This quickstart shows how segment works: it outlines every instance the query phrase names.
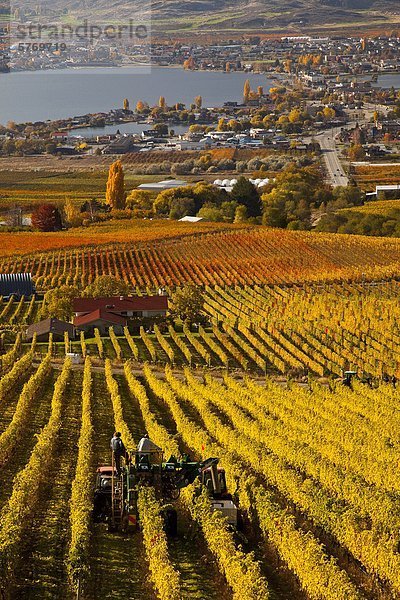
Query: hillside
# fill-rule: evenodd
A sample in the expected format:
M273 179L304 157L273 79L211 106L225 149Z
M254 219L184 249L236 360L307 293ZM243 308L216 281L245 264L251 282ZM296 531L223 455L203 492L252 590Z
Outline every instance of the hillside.
M35 234L2 234L4 246L12 243L9 236L18 238L13 251L0 259L0 273L25 271L32 273L40 290L67 283L82 287L90 283L97 272L107 266L109 274L121 278L140 288L166 286L171 288L193 281L199 285L223 285L295 284L308 282L378 280L399 276L400 244L398 239L376 238L372 239L364 236L342 235L272 229L261 227L239 229L240 225L230 225L208 233L205 227L197 228L197 235L190 235L196 228L179 227L174 223L159 226L157 221L142 230L134 220L131 229L118 231L121 222L116 221L110 229L104 224L98 228L90 227L76 235L63 232L45 235L47 245L42 245L42 252L26 253L34 244L31 240ZM22 240L25 242L25 254L19 257Z
M147 15L152 17L153 30L158 33L166 33L192 31L228 31L240 33L250 31L266 32L271 31L306 32L316 26L321 26L332 31L339 26L354 28L366 25L371 28L385 26L389 29L400 22L400 10L398 0L283 0L278 3L267 0L190 0L186 2L179 0L147 0L141 4L141 9ZM102 0L78 0L68 5L68 11L71 16L83 16L93 19L93 7L100 18L123 19L132 17L132 3L127 0L116 0L109 2ZM42 4L51 10L62 11L66 8L64 0L53 1Z

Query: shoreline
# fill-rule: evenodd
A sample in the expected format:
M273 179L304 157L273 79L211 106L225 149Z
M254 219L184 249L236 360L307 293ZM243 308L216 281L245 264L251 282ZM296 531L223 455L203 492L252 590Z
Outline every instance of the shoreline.
M126 70L127 69L154 69L182 69L182 71L195 72L217 72L222 74L237 73L241 73L251 75L264 75L271 78L284 79L288 77L288 73L281 73L273 71L237 70L227 71L223 69L203 69L197 68L188 70L183 68L183 64L177 63L164 65L147 62L137 62L129 64L125 63L116 65L70 65L60 68L36 69L32 70L28 69L14 70L7 72L0 72L0 76L5 75L47 73L56 73L71 70L78 72L81 70L110 69ZM377 76L378 78L386 76L400 76L400 70L391 70L389 71L379 71L356 75L347 73L340 76L345 81L350 80L354 78L359 79L367 79ZM326 80L334 80L337 76L328 75L326 75Z

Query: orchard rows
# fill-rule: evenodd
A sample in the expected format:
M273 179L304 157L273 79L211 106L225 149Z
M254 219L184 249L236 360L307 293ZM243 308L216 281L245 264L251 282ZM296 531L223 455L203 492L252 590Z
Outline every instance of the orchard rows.
M386 279L399 274L400 243L393 239L363 238L361 242L357 236L337 236L304 232L277 231L260 228L256 230L245 229L229 232L187 236L177 239L138 243L121 243L93 248L86 247L15 257L6 257L0 260L0 273L29 272L35 277L37 290L45 290L64 284L85 287L101 274L109 274L125 280L136 292L155 289L161 286L174 288L188 282L203 286L255 285L310 282L374 279Z
M72 347L84 357L88 354L101 359L106 357L120 361L131 360L185 366L215 366L261 373L300 375L306 372L315 376L340 376L345 369L357 370L360 375L380 377L384 374L400 377L400 312L399 303L400 285L395 279L377 284L363 283L309 284L286 286L265 286L205 287L204 310L211 323L206 327L200 326L195 332L186 327L177 332L172 324L161 330L157 325L151 334L140 328L140 335L133 335L125 328L123 336L117 336L111 327L107 337L100 337L98 331L90 338L82 332L79 339L72 342ZM33 299L28 302L11 300L0 304L0 320L6 329L12 323L17 331L20 325L40 319L41 305ZM21 345L20 335L14 345L6 344L7 354L0 357L3 365L13 360ZM52 353L61 356L71 349L70 341L67 337L64 344L51 344Z
M381 284L349 283L325 285L283 286L261 286L207 289L205 310L214 321L221 324L221 329L235 339L239 333L266 359L267 363L282 372L292 369L297 370L305 369L316 375L341 375L343 369L356 369L359 373L379 377L384 374L400 376L400 315L399 302L400 286L397 281L392 280Z
M280 385L267 378L262 386L251 379L233 379L230 375L201 377L188 367L179 377L168 364L162 374L146 365L138 378L130 361L116 371L109 358L95 369L89 357L82 368L74 370L68 358L55 370L49 353L36 367L33 347L6 367L0 382L0 578L4 598L74 598L79 587L82 598L105 598L115 590L146 599L216 598L248 600L280 597L343 600L397 597L400 593L400 546L399 403L398 392L387 384L373 390L355 382L353 390L339 386L332 389L313 383L310 389ZM190 487L182 493L178 505L181 524L191 535L168 541L163 531L159 503L150 487L139 493L140 532L130 537L107 533L105 525L92 525L91 518L93 488L96 465L109 462L108 442L114 428L120 430L127 447L133 449L144 431L163 448L166 455L190 452L193 457L218 456L226 470L230 489L234 493L246 518L246 540L242 548L219 514L212 513L207 498Z

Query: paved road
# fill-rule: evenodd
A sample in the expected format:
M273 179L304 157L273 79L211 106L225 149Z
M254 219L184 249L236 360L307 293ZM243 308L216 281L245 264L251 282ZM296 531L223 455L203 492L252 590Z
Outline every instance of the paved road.
M339 153L335 141L335 136L343 129L353 128L356 124L351 122L341 127L336 127L318 134L311 138L303 139L307 144L313 139L317 141L320 145L323 157L325 162L327 173L327 180L333 187L342 186L348 186L349 180L340 162Z
M320 144L326 167L329 181L333 187L340 186L348 186L349 180L341 164L335 142L335 136L340 130L340 128L336 128L319 136L317 137Z

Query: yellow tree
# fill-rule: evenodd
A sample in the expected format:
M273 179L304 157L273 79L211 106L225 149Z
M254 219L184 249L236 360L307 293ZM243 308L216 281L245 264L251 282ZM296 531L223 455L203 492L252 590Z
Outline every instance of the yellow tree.
M166 101L164 96L160 96L158 104L159 107L164 110L166 107Z
M351 161L363 160L361 159L365 158L365 152L361 144L355 144L351 146L350 147L348 151L348 156Z
M301 112L297 109L292 109L288 116L290 123L298 123L300 120L301 116Z
M249 101L251 90L250 83L248 79L247 79L244 84L243 93L244 103L246 103Z
M110 165L106 190L106 203L113 209L125 209L125 199L126 199L124 187L124 176L123 167L121 161L119 159Z
M291 72L292 64L292 60L288 59L284 62L284 67L286 72L289 73Z
M64 213L65 219L67 223L70 227L74 227L78 226L82 224L82 219L80 211L77 206L76 207L71 198L67 198L64 205Z
M193 58L194 57L190 57L184 61L183 66L185 70L193 70L195 67L195 62Z
M136 110L138 113L142 112L145 108L145 103L143 101L139 100L136 105Z
M201 109L202 105L202 97L203 96L199 95L195 97L194 102L197 109Z
M227 127L225 119L222 117L218 120L218 124L216 130L220 132L228 130L227 129Z
M226 62L225 69L226 72L230 72L231 70L231 66L229 62Z
M335 110L332 108L328 107L324 107L323 112L322 110L323 115L326 120L330 120L334 118L335 118L336 114Z
M129 101L126 97L123 101L123 109L127 111L129 110Z
M264 94L263 88L262 86L258 86L257 91L258 96L261 98Z

